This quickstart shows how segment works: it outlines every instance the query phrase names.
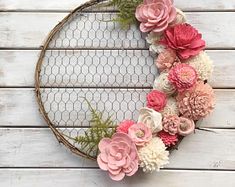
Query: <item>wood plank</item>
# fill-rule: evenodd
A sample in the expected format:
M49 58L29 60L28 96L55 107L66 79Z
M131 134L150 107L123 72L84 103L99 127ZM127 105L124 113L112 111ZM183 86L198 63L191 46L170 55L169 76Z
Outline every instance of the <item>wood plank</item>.
M51 129L39 128L26 128L14 129L0 128L1 158L0 167L97 167L96 162L76 156L68 151L65 147L59 144L50 130ZM235 148L233 150L235 138L235 130L218 130L218 129L213 132L208 131L196 130L195 134L188 136L183 140L178 149L173 152L170 157L170 164L167 165L167 168L184 169L198 169L235 170Z
M122 73L117 73L115 67L110 68L110 66L105 69L109 74L112 73L113 75L108 77L109 82L101 82L99 78L97 79L91 80L91 76L86 78L89 82L82 86L119 86L123 87L144 86L151 87L153 82L154 77L150 74L157 74L156 69L153 64L151 56L149 56L148 51L129 51L124 50L120 51L104 51L84 51L85 55L79 57L79 51L74 51L75 56L84 62L83 56L91 56L91 58L86 58L86 62L87 66L83 67L93 71L92 67L88 66L93 61L100 66L100 70L103 74L104 70L102 67L104 67L103 63L111 63L115 60L118 60L118 63L121 63L121 67ZM0 50L0 86L9 87L34 87L34 73L39 51L37 50ZM235 51L229 50L210 50L206 51L213 61L214 61L215 67L210 83L214 88L235 88L235 76L234 72L235 66L234 62L235 56ZM74 77L74 81L70 81L74 87L81 86L81 82L77 82L78 78L77 76L71 76ZM146 78L143 74L139 76L138 72L142 72L142 66L145 70L145 74L149 74ZM148 65L136 66L136 61L144 64L147 58ZM111 52L117 58L110 57ZM67 76L64 76L65 82L68 82ZM67 86L62 83L60 81L60 86ZM138 61L134 56L139 55ZM131 71L129 76L127 70ZM67 50L67 54L73 53L68 51ZM65 64L68 59L64 59ZM52 76L50 80L54 80ZM81 81L85 77L81 77ZM97 57L104 57L102 58L95 58ZM117 54L121 54L118 57ZM77 61L79 60L75 59L73 60ZM122 81L127 80L129 81Z
M64 187L81 186L86 185L87 187L91 187L95 186L100 187L126 187L124 186L133 187L140 187L144 186L153 187L163 187L161 186L170 187L199 187L197 186L204 187L208 186L219 187L223 186L230 187L234 187L235 183L234 181L235 173L234 171L208 171L170 170L165 170L158 173L146 174L139 172L135 175L131 177L126 177L123 181L119 182L115 182L108 178L107 174L97 169L39 169L41 170L33 169L0 169L0 176L1 184L5 187L11 186L24 187L31 187L32 185L35 187L51 187L49 186Z
M0 32L1 40L0 47L5 48L38 48L42 43L48 33L62 18L66 16L66 13L26 13L6 12L8 13L1 12L0 15ZM118 36L117 31L118 25L111 22L103 22L100 27L97 28L97 23L102 20L109 20L114 17L114 13L99 13L95 14L92 13L88 14L83 14L82 18L77 18L83 20L90 19L90 23L93 23L92 26L95 31L100 30L96 34L103 39L98 39L98 36L95 39L91 40L91 36L94 36L94 31L87 32L84 31L79 39L70 41L66 39L62 41L57 39L57 43L52 43L52 47L85 47L96 47L121 48L144 48L145 46L144 40L136 30L134 26L126 32L127 31L120 31ZM235 12L228 12L224 13L220 12L195 12L191 13L187 13L187 15L189 22L202 32L204 38L207 42L207 46L210 48L235 48L235 41L230 39L234 36L233 30L235 26L231 23L235 22ZM70 29L68 28L67 32L61 32L60 34L67 37L81 34L78 30L83 28L84 24L78 20L78 25L73 25ZM93 20L97 18L97 22ZM86 38L85 42L82 38ZM75 29L76 32L71 32Z
M86 0L60 0L59 4L58 1L54 0L43 0L39 1L27 0L21 0L20 2L16 0L9 0L7 1L0 1L0 10L9 11L15 11L24 10L37 11L41 10L54 11L68 11L74 8L80 4L84 2L86 2ZM205 0L207 1L201 0L202 1L194 0L190 0L190 7L189 4L184 0L175 0L175 6L187 11L197 11L226 10L234 10L235 8L235 1L233 0L226 1L216 0Z
M47 126L41 116L38 110L38 106L36 102L35 95L33 89L22 89L18 88L14 89L0 89L0 125L3 126ZM124 90L112 90L112 91L103 93L103 99L100 99L100 94L95 92L94 97L92 101L98 104L99 109L104 110L104 101L109 97L114 105L115 112L120 106L121 110L113 113L112 106L109 102L106 102L106 111L112 114L120 120L133 116L135 120L138 115L138 108L142 107L145 100L144 97L148 90L140 90L135 91L132 89L127 90L123 89ZM234 102L235 92L234 90L215 90L217 103L214 112L206 118L201 121L197 123L200 127L219 128L235 128L235 106ZM70 121L66 121L70 125L76 125L73 123L78 122L78 127L81 123L81 120L77 121L78 118L85 120L83 126L88 125L89 114L84 116L85 105L82 105L83 109L80 114L76 108L74 116L71 114L70 118L74 120ZM131 101L127 107L126 101L123 100L125 94L128 103L131 96L135 102ZM63 105L63 101L60 107L66 107L73 112L73 108L68 107L70 102L67 102L67 105ZM50 114L55 121L59 121L61 112L54 117ZM88 99L93 95L89 90L87 95ZM69 114L64 111L63 115L68 116ZM81 104L78 103L75 105L81 108ZM57 99L62 98L58 94ZM83 90L85 91L80 94L83 94L87 91ZM77 98L77 96L76 92L72 93L75 94ZM116 93L117 97L113 97ZM143 98L141 102L139 98ZM49 106L47 102L46 108ZM52 110L56 110L56 108L52 108ZM77 93L80 93L77 89ZM136 93L132 95L131 93Z

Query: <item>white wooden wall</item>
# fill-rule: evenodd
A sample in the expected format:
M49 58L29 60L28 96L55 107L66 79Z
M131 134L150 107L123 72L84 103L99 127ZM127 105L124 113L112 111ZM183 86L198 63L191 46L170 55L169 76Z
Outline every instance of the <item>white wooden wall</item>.
M146 175L140 172L135 176L118 183L111 181L104 172L100 171L94 162L75 156L58 143L52 133L43 120L39 113L34 94L34 71L39 52L39 48L47 33L72 9L80 4L83 0L6 0L0 0L0 187L47 187L52 186L63 187L82 186L91 187L95 186L106 187L110 186L161 187L197 187L201 186L226 187L235 187L235 181L235 53L235 0L175 0L176 6L187 12L188 20L203 33L208 45L207 51L215 63L215 71L211 81L217 96L217 103L216 108L212 115L200 122L200 127L209 131L197 130L195 134L188 137L181 143L178 151L174 151L170 158L171 163L162 172Z

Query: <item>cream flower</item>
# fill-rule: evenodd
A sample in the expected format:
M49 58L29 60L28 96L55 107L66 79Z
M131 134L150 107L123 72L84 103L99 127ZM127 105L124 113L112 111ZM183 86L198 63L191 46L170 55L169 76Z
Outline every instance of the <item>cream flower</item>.
M209 79L213 71L213 63L209 56L208 56L206 52L202 51L204 52L198 53L200 54L196 56L188 59L183 62L190 64L188 65L190 65L196 70L198 74L198 78L204 81Z
M153 89L158 90L163 92L169 96L173 94L173 92L174 94L176 90L175 88L170 82L168 79L168 73L166 72L161 73L156 79L155 78Z
M176 8L176 14L177 12L175 20L169 25L172 26L173 26L177 24L185 23L187 20L186 19L186 15L183 13L185 12L183 12L179 9Z
M140 163L140 167L144 169L142 170L145 172L152 172L161 168L163 168L163 166L169 163L169 153L170 152L166 151L166 147L162 140L158 137L154 137L150 142L143 147L138 150L139 159Z
M160 53L163 51L164 51L165 48L166 47L160 44L159 43L160 39L161 41L162 33L155 33L151 32L147 35L146 40L149 45L150 43L149 49L151 52L159 54Z
M163 116L166 115L164 116L171 115L179 115L179 110L178 108L176 99L172 97L171 97L167 99L167 103L163 111L161 112Z
M152 131L153 132L158 132L162 130L162 117L161 113L155 111L155 110L145 107L141 109L140 110L140 115L139 113L138 123L142 123L149 127Z

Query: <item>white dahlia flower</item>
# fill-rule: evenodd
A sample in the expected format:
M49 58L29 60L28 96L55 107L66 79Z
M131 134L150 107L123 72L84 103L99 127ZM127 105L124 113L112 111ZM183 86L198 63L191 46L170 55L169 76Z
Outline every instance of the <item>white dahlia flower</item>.
M167 95L169 96L173 94L174 92L175 94L176 89L174 87L170 82L168 79L168 73L166 72L162 72L155 80L154 82L153 89L158 90L163 92Z
M162 33L155 33L151 32L147 35L146 40L149 45L150 43L149 49L151 52L159 54L160 53L163 51L164 51L165 48L166 47L160 44L159 43L160 40L162 36Z
M171 115L179 115L179 111L176 99L172 97L171 97L167 99L167 103L162 112L161 112L163 116L166 115L164 116Z
M166 151L166 147L165 145L159 137L154 137L150 142L143 147L138 150L138 153L140 161L140 167L144 169L142 170L145 172L151 172L161 170L159 169L164 167L163 166L169 163L169 153L170 152Z
M210 77L213 71L213 63L209 56L208 56L206 52L202 51L204 52L198 53L200 54L196 56L188 59L183 62L190 64L188 65L190 65L197 71L199 79L203 80L208 80Z
M179 9L176 8L176 12L177 12L175 20L169 25L175 25L184 23L188 20L186 20L186 15L183 13L185 12L183 12Z

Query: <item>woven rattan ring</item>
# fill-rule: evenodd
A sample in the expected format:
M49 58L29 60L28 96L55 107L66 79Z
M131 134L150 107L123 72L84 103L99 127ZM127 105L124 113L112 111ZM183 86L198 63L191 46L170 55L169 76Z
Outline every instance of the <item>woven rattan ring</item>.
M35 84L37 101L42 115L60 143L64 144L68 148L75 154L95 160L95 153L88 152L81 149L81 145L70 139L84 133L84 130L90 127L90 122L91 117L88 105L83 98L85 98L90 101L92 106L100 111L104 111L104 115L108 116L112 114L112 119L116 122L126 119L136 119L138 116L138 110L145 105L146 95L150 90L153 82L158 73L154 65L153 58L147 48L145 37L135 25L125 30L121 29L119 24L113 21L116 15L112 7L104 6L105 2L100 2L96 0L91 0L75 9L70 13L60 22L54 28L49 34L44 44L41 48L41 53L36 67L35 78Z

